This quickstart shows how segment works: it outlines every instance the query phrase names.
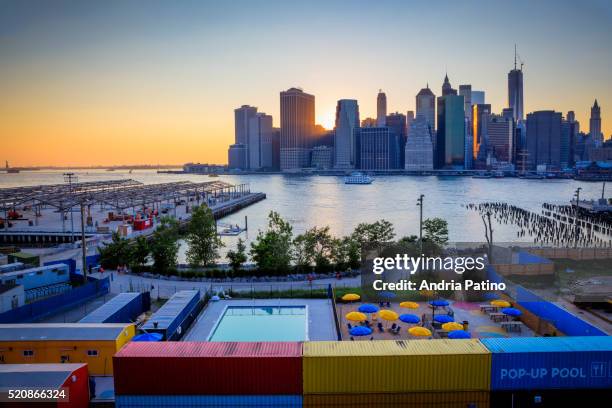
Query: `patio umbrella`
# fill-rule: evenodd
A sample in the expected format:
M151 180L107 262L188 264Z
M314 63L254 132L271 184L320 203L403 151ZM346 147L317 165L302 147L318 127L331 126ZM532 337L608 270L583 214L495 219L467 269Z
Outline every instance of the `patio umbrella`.
M358 311L364 313L376 313L379 309L378 307L372 304L364 304L360 306L359 305Z
M439 323L446 323L453 322L454 320L453 318L447 315L438 315L434 317L434 320Z
M442 324L442 329L450 332L453 331L459 330L463 330L463 325L455 322L450 322Z
M345 315L345 318L348 320L357 322L366 321L367 319L366 315L365 314L360 312L352 311Z
M494 300L489 303L493 306L504 308L507 308L511 306L511 305L508 301L502 300Z
M350 335L353 336L367 336L372 334L372 329L364 326L356 326L349 330Z
M389 321L397 320L399 317L399 315L395 312L391 310L384 309L379 312L379 316L383 319Z
M410 327L408 330L409 334L413 335L411 336L424 337L431 336L432 334L430 330L424 327L418 326L414 326L416 327Z
M444 307L449 305L449 303L447 300L441 299L437 299L439 300L434 300L429 302L429 304L435 307Z
M471 338L471 336L469 332L462 330L453 330L455 331L450 331L448 334L448 338L451 339L467 339Z
M341 299L344 301L356 301L360 299L360 295L352 293L347 294L343 295Z
M415 302L409 301L404 301L399 304L400 307L410 309L417 309L419 308L419 304Z
M518 309L510 307L509 308L505 308L501 310L502 313L513 317L517 317L522 315L522 312Z
M132 341L139 342L154 342L161 341L163 336L161 335L163 334L155 333L143 333L132 338Z
M414 324L418 323L420 322L420 318L416 315L412 314L403 314L399 316L399 320L405 323Z

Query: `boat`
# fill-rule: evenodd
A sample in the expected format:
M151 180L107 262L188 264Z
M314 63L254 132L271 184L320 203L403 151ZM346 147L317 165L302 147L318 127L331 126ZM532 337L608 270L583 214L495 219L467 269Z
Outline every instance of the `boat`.
M349 175L344 177L344 183L347 184L370 184L373 182L373 178L367 175L360 172L354 172Z
M245 231L247 230L243 228L242 229L239 225L223 224L218 224L218 227L223 227L218 233L219 236L236 236L240 234Z

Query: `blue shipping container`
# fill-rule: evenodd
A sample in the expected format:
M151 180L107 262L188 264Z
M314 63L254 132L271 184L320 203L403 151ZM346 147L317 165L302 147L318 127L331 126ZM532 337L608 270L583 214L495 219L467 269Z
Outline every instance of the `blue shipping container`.
M97 309L92 312L79 321L79 323L129 323L134 322L137 317L144 312L145 301L142 293L120 293Z
M11 284L22 285L26 291L48 286L64 284L68 285L70 281L69 268L67 265L62 263L20 270L4 273L0 275L0 282L4 284Z
M304 398L300 395L187 395L165 395L161 396L149 395L117 395L115 398L115 407L119 408L154 407L273 407L278 408L285 407L289 408L302 407Z
M491 338L481 339L482 344L492 352L491 390L565 389L612 388L612 337L606 336L586 336L584 337L544 337L522 338Z
M156 312L150 318L140 329L144 332L151 332L163 334L165 340L178 339L184 332L183 322L190 322L194 318L200 303L200 290L184 290L176 293Z

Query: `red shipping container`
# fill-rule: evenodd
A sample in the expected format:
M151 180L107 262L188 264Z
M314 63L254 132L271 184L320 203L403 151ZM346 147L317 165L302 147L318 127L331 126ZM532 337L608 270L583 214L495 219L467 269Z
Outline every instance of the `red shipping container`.
M115 394L120 395L280 395L302 394L302 343L296 342L130 342L113 357Z

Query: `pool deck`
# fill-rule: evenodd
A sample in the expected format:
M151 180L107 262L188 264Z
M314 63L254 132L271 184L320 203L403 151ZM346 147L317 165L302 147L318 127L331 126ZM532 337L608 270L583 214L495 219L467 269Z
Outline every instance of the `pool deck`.
M326 299L260 299L238 300L223 300L216 302L209 302L207 306L200 314L183 338L182 341L207 341L209 336L212 332L227 306L307 306L308 310L308 340L337 340L332 307L330 300Z

